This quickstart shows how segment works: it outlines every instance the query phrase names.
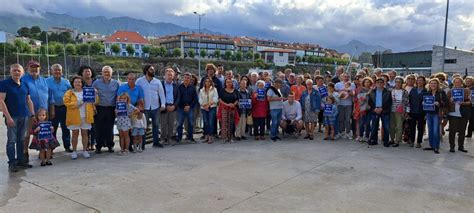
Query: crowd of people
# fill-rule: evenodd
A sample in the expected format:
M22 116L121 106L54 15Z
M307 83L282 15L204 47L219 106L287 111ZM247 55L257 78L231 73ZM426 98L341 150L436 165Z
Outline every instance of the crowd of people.
M114 153L114 125L119 132L120 155L126 155L130 152L141 152L145 149L146 133L151 123L152 147L173 146L179 144L200 142L211 144L217 139L222 143L232 143L254 137L255 141L264 141L267 134L273 142L280 140L283 135L311 140L318 136L326 140L348 139L373 146L378 144L380 137L384 147L397 147L405 143L411 147L422 148L423 136L426 130L429 142L423 149L439 154L441 135L444 135L449 121L449 136L450 152L455 152L457 135L457 150L467 152L464 146L465 137L471 137L474 129L474 106L471 100L471 91L474 87L473 77L454 74L448 84L448 75L439 72L428 78L412 74L402 77L393 70L386 73L377 68L371 72L366 67L351 75L340 65L332 76L330 71L298 74L289 69L273 73L266 71L249 73L245 75L234 74L231 70L226 71L222 65L206 64L205 69L206 75L201 79L190 73L181 73L171 68L166 68L162 79L155 77L156 71L154 65L143 66L143 76L138 78L135 73L128 73L126 82L122 83L112 78L114 70L109 66L103 66L99 78L91 67L82 66L76 75L69 79L64 79L60 63L50 66L52 77L45 78L40 73L40 64L35 61L29 61L26 73L21 64L10 65L10 77L0 83L0 109L3 113L7 127L7 152L10 173L33 166L29 164L29 149L40 151L41 166L50 166L54 149L60 146L59 138L72 159L76 160L81 153L83 158L91 158L90 151L101 154L104 148L110 153ZM202 119L203 134L199 140L193 136ZM78 152L79 133L82 139L82 151ZM55 134L61 125L61 138Z

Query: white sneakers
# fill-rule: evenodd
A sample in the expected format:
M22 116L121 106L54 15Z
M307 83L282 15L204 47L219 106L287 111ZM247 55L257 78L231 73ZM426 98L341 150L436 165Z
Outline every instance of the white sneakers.
M73 151L71 155L71 159L74 160L78 159L77 158L77 152L75 151Z
M71 158L72 160L76 160L78 157L78 155L76 151L75 151L71 153ZM86 159L90 158L90 155L88 151L84 151L82 154L85 159L86 157Z

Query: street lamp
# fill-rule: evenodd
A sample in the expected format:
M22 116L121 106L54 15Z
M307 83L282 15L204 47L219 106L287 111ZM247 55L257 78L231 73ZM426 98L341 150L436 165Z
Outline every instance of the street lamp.
M201 46L200 44L201 42L201 17L205 15L206 14L201 14L196 12L192 12L199 17L199 29L198 46L198 56L199 54L198 61L198 74L200 80L201 78L201 48L200 50Z
M446 14L445 21L444 37L443 46L443 53L442 64L442 68L441 72L444 72L445 70L445 61L446 45L447 30L448 20L449 4L449 0L447 0Z

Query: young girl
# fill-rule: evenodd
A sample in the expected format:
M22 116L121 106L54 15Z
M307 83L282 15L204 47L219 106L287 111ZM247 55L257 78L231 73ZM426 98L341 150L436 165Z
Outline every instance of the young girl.
M334 140L334 135L335 131L334 126L336 120L336 116L338 113L337 107L335 103L335 98L332 96L328 96L326 101L327 101L325 108L324 117L325 132L325 136L324 140L328 140L330 135L330 139L333 140ZM331 110L328 110L328 106L333 109Z
M130 103L130 98L128 94L124 93L117 97L117 103L121 102L126 104L126 114L122 115L118 113L120 112L116 109L117 122L116 123L117 128L119 131L120 144L121 150L118 154L121 155L126 154L128 153L128 149L130 142L129 132L132 127L131 120L130 116L139 112L139 110L131 104Z
M138 106L137 104L137 109L141 111L137 112L134 116L133 115L131 121L133 129L132 130L133 144L134 142L133 149L134 154L138 151L140 154L142 151L142 139L145 134L145 130L147 125L146 118L142 112L144 110L143 103L139 102Z
M47 113L45 109L39 109L37 113L36 114L36 122L33 124L31 132L32 132L33 138L32 142L29 147L30 149L34 149L40 152L41 166L50 165L52 165L52 162L48 159L51 159L51 153L53 149L59 146L59 144L57 140L53 136L51 137L52 138L39 140L38 138L38 134L40 131L40 123L43 122L47 122ZM54 128L51 124L51 132L53 132Z

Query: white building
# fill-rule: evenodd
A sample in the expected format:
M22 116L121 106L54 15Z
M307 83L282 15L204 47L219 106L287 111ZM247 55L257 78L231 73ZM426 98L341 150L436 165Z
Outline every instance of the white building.
M113 51L112 51L111 47L115 44L119 45L120 49L119 53L117 55L121 56L144 57L148 57L149 54L143 52L143 48L151 43L137 32L125 31L117 31L109 37L104 41L105 51L105 55L114 55ZM128 45L132 45L135 51L134 55L128 55L126 48Z
M276 66L285 66L289 64L295 64L296 62L296 51L292 50L282 49L267 49L259 51L261 54L262 59L264 59L265 63L271 63L275 65Z
M455 73L463 74L467 71L467 75L474 75L474 51L464 50L459 49L455 48L446 48L445 65L444 72L450 76ZM443 54L443 47L441 46L434 45L432 53L432 61L431 72L434 73L438 72L442 70Z

